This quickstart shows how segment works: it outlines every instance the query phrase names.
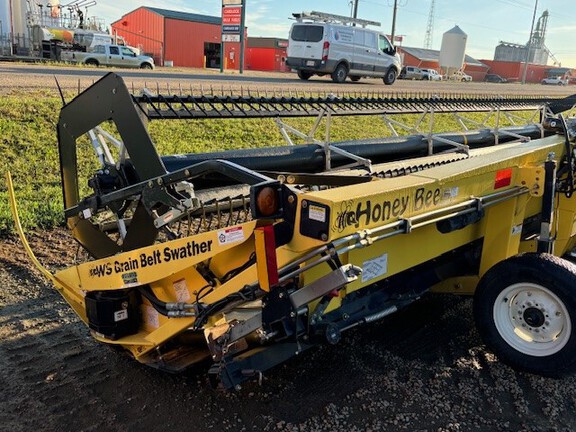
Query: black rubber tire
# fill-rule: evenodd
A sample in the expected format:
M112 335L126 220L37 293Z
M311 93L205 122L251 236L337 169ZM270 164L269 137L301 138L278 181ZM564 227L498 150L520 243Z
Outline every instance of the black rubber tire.
M482 277L474 296L473 312L478 331L485 344L505 363L517 369L545 376L560 377L576 371L576 265L561 258L548 254L527 253L515 256L500 262L494 266ZM561 323L560 329L554 332L555 340L540 342L522 339L513 328L526 327L526 334L533 333L533 337L552 338L547 332L554 327L555 322ZM551 292L559 303L546 301ZM559 312L562 307L566 310L566 314ZM500 323L501 331L496 323L497 319ZM510 343L517 344L516 348Z
M348 70L347 66L343 63L339 63L331 75L333 82L338 83L344 83L348 75Z
M93 59L90 59L85 62L86 66L87 65L98 67L99 66L99 62L97 60Z
M151 70L153 69L152 65L148 63L143 63L140 65L140 69L144 69Z
M300 70L297 71L298 77L302 80L308 80L313 74L314 73L306 71Z
M391 85L395 82L397 75L397 70L393 67L392 67L385 73L387 74L383 77L383 81L385 85Z
M356 82L360 81L361 77L359 76L350 76L350 80L354 82Z

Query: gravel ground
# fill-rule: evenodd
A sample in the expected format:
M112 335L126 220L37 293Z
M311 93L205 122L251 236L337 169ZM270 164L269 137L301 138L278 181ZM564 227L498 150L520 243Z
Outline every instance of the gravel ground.
M470 299L450 296L430 296L385 320L347 332L337 346L319 346L266 373L262 385L247 382L240 391L226 393L210 389L204 367L178 375L171 375L148 368L93 340L84 324L79 321L58 294L33 268L16 238L0 238L0 431L166 431L422 431L437 432L468 431L576 431L576 376L557 380L517 372L502 364L484 347L474 327ZM429 83L399 82L391 88L367 80L365 85L346 85L346 90L439 91L530 94L571 94L571 88L474 83L462 86L444 82L442 87L426 87ZM64 230L33 233L31 242L41 261L50 268L71 263L74 250ZM40 66L0 64L0 94L47 89L54 80L44 73L24 74L23 70ZM272 85L334 91L329 81L317 79L303 84L290 78ZM66 76L60 78L63 86L70 89L90 84L91 77ZM188 83L188 79L166 77L165 81Z

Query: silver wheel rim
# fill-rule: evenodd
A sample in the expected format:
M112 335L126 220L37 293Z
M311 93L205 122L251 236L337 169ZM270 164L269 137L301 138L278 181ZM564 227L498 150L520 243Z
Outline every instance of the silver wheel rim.
M552 355L560 351L567 343L571 334L571 322L567 308L557 295L548 289L540 285L531 283L520 283L509 286L501 292L494 303L493 316L496 328L506 343L519 352L532 356L541 357Z

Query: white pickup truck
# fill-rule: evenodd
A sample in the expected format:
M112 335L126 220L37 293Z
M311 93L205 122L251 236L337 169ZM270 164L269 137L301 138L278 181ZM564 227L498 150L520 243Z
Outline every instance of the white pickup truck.
M61 56L61 60L76 63L98 66L102 65L105 66L135 68L148 69L154 69L154 59L148 56L138 55L129 47L120 45L112 45L106 44L95 46L91 52L67 51L62 51Z

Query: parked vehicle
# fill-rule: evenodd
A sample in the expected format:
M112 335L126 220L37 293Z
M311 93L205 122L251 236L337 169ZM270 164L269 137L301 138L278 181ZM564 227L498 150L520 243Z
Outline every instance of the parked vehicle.
M420 68L411 66L406 66L401 69L399 77L400 79L404 79L419 80L425 79L423 71Z
M446 79L450 80L466 82L470 82L472 81L472 77L462 71L457 71L452 74L448 76L447 77Z
M568 84L568 80L560 77L548 77L541 80L541 84L546 85L566 85Z
M421 70L423 74L422 80L436 81L441 81L442 79L442 75L441 75L434 69L421 69Z
M293 14L298 21L292 25L289 35L286 64L298 73L300 79L307 80L314 75L330 75L334 82L343 83L348 76L353 81L357 81L364 77L381 77L386 85L393 84L401 68L401 61L396 49L385 35L375 30L365 28L366 25L380 25L380 23L313 11Z
M105 44L107 45L99 45L95 46L92 52L66 51L62 51L60 60L97 66L107 66L133 68L150 69L154 69L154 60L148 56L138 55L130 48L125 46Z
M508 82L508 80L507 79L500 76L501 75L493 74L487 74L484 79L485 82L502 83Z

